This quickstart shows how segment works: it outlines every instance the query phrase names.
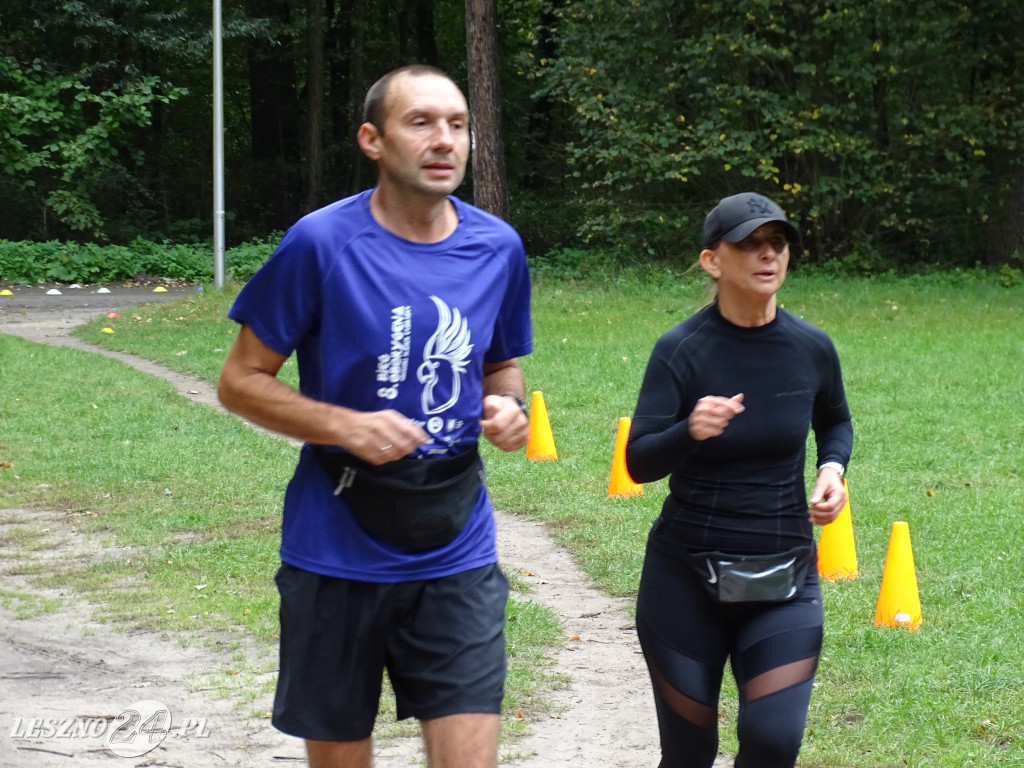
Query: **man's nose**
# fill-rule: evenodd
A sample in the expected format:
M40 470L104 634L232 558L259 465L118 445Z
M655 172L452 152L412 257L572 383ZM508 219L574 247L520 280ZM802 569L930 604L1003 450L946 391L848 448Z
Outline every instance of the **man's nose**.
M454 138L452 130L447 121L439 121L435 129L434 136L434 146L448 148L454 146Z

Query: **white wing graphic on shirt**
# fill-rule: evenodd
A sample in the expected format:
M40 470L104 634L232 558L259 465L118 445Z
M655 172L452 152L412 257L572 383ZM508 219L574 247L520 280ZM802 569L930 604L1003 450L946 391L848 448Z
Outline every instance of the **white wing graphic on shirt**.
M435 414L445 411L457 402L461 387L461 375L465 373L472 348L468 323L457 308L453 310L443 301L435 296L430 296L438 310L438 327L424 347L424 361L417 370L417 380L424 385L421 396L422 407L425 414ZM434 389L446 377L451 377L451 397L440 406L435 402Z

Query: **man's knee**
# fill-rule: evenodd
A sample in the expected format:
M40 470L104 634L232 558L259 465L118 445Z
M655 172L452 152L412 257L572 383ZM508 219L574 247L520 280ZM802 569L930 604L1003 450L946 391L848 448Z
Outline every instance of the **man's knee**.
M365 739L360 741L350 742L338 742L305 740L308 760L310 768L370 768L372 764L372 739Z
M452 715L423 721L422 726L429 768L496 768L498 739L500 724L500 715L472 713Z

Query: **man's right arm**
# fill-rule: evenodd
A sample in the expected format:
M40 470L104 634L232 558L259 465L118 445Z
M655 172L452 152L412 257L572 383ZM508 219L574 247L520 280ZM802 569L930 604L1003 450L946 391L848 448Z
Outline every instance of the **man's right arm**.
M218 386L218 397L225 408L264 428L313 444L336 445L373 464L385 463L409 454L421 443L430 441L426 433L407 418L394 410L363 412L310 399L279 380L277 375L286 359L263 343L248 325L243 325L225 361Z

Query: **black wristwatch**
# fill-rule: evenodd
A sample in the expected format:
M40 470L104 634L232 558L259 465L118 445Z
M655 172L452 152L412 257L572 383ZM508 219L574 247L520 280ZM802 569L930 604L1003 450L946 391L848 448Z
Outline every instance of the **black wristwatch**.
M510 393L504 393L500 396L511 398L518 404L524 415L528 417L528 413L526 401L521 397L517 395Z

